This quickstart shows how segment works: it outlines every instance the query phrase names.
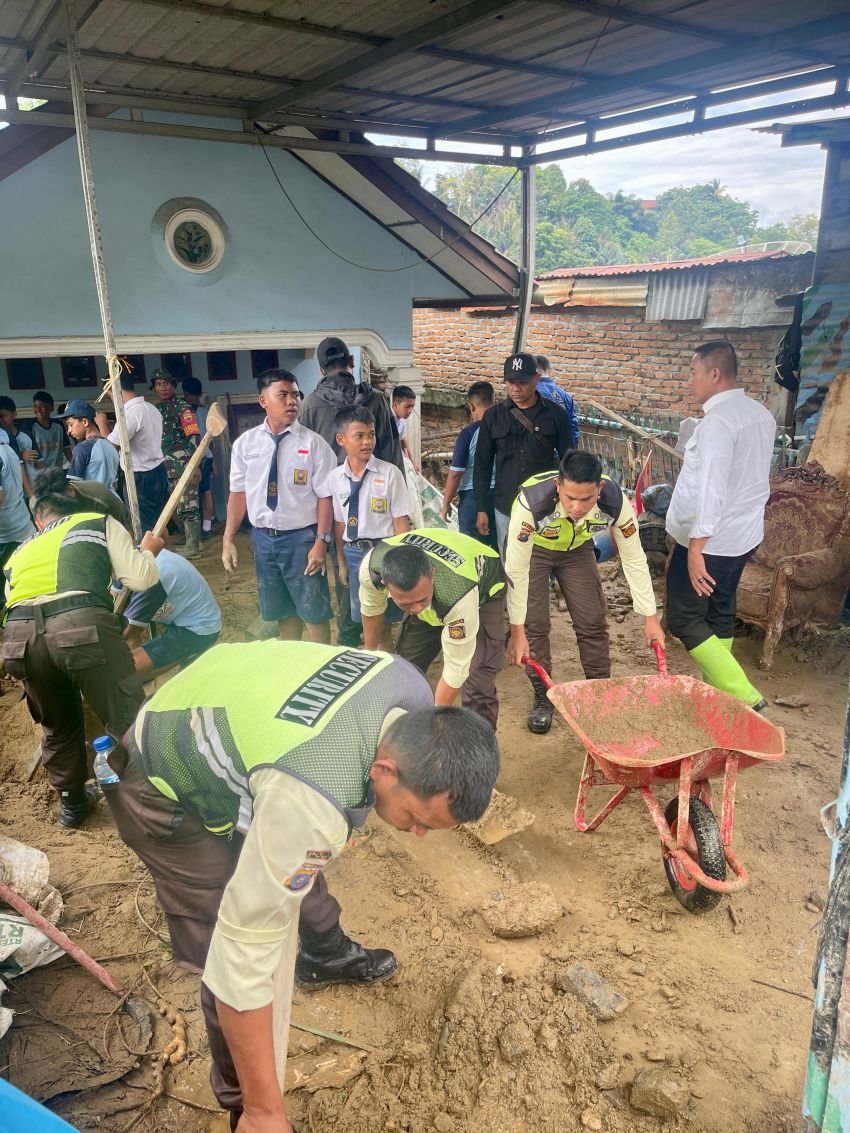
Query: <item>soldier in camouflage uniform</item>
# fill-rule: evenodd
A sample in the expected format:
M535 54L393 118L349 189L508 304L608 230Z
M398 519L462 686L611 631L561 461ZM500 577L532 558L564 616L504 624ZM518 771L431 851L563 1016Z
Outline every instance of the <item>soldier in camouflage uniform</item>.
M185 398L176 395L176 381L166 369L155 369L151 387L157 398L156 406L163 418L162 448L169 484L169 492L173 491L199 441L199 430L195 413ZM176 516L184 524L185 538L184 557L195 558L201 551L201 524L199 490L200 472L190 480L177 507Z

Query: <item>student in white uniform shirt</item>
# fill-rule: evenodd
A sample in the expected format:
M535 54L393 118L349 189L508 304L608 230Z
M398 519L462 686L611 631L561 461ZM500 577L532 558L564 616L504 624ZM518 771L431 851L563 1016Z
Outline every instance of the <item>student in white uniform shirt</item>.
M352 406L339 411L336 418L336 442L346 453L345 461L331 472L328 483L333 499L335 540L341 581L350 588L351 618L359 625L361 620L358 577L361 563L376 541L410 530L409 495L404 477L397 467L373 456L376 441L375 420L370 410L364 407ZM390 601L385 617L385 625L403 620L403 612Z
M765 505L769 495L769 477L776 423L769 410L751 398L737 385L737 357L731 343L711 340L697 348L690 365L689 384L704 413L684 447L684 459L666 517L666 531L676 542L666 578L665 604L668 629L681 639L700 669L703 681L734 695L760 712L766 703L732 655L736 592L745 564L763 539Z
M327 478L338 462L330 446L317 434L297 423L301 397L296 377L286 369L268 369L257 379L259 402L267 414L264 423L241 434L234 443L231 456L230 489L221 558L226 571L234 571L238 563L235 537L246 514L250 519L261 616L268 621L278 621L282 640L300 640L303 625L309 641L329 643L331 610L325 569L326 553L332 538L333 507Z
M130 455L136 489L142 533L153 529L168 499L168 481L162 447L163 426L161 414L136 391L132 374L122 372L120 386L130 450ZM117 426L111 429L105 412L96 412L96 422L101 435L120 451L119 432ZM122 470L126 471L119 451Z

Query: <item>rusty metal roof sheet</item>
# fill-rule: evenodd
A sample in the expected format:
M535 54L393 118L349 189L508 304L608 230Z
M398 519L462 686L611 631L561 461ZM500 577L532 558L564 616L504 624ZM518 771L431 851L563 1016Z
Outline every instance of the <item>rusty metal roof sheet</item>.
M589 278L656 273L712 266L724 264L749 263L788 258L790 253L780 249L767 251L749 251L716 253L708 256L672 261L579 267L567 267L540 274L537 279L542 280L572 278Z

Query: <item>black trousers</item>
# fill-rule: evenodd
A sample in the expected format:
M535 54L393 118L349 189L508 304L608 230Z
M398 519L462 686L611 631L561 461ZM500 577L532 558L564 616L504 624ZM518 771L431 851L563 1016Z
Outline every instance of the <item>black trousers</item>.
M699 596L694 590L689 577L687 562L687 548L677 544L670 559L666 578L665 595L665 613L669 631L680 639L689 651L697 647L713 636L723 639L733 638L736 603L736 592L744 567L756 548L738 556L704 555L707 573L715 580L715 589L710 597Z
M165 462L150 471L135 471L134 476L138 501L142 534L153 529L168 499L169 491L169 482ZM125 488L125 503L128 501Z
M131 651L122 634L122 620L106 608L85 607L46 617L40 615L32 620L9 620L2 648L8 674L23 681L31 718L42 726L42 761L51 784L57 791L70 791L81 797L88 773L82 694L111 735L118 738L129 728L144 700L144 691L134 666Z

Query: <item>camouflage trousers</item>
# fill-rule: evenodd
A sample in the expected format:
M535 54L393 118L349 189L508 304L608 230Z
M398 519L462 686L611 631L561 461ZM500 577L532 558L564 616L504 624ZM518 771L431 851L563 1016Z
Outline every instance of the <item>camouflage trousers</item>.
M185 521L200 520L199 482L197 477L193 477L185 489L179 502L175 513L178 519ZM183 473L191 456L190 452L182 452L166 454L164 458L169 487L169 493L173 490Z

